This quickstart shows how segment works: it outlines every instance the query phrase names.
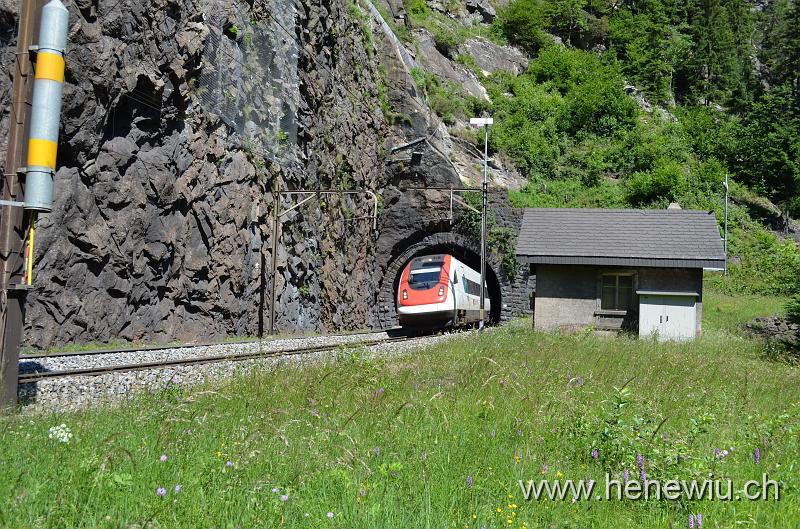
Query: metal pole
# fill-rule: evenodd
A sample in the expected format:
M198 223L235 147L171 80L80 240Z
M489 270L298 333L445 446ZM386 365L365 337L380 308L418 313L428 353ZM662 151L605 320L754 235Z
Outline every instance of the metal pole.
M277 191L273 192L274 204L274 210L272 242L271 268L272 272L271 277L270 317L269 318L269 335L275 334L275 316L276 294L277 266L278 226L280 213L279 211L281 194Z
M728 176L726 172L724 183L725 195L724 227L724 252L725 258L724 271L724 275L727 275L728 241L728 212L729 190Z
M484 169L482 189L482 203L481 226L481 268L480 301L480 311L479 330L482 331L485 325L485 295L486 267L486 235L487 213L488 172L488 124L484 125L485 134L484 157Z
M21 207L4 206L0 213L0 410L15 406L17 401L19 350L23 325L26 290L17 287L22 283L23 252L24 215ZM24 202L24 191L18 176L26 153L26 129L34 79L28 50L32 43L36 24L36 10L43 2L39 0L22 0L20 12L8 137L7 155L4 169L2 191L3 199Z

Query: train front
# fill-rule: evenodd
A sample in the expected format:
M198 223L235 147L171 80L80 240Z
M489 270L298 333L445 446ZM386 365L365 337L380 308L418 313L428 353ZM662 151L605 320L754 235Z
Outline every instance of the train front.
M401 326L407 328L437 328L453 325L455 316L455 302L450 287L450 277L451 255L430 255L415 258L407 265L402 274L398 289L398 318Z

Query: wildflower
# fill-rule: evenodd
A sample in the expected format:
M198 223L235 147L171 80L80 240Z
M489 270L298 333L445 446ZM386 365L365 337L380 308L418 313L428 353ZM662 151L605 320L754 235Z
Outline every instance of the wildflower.
M375 448L375 456L378 457L380 456L380 448L381 447L377 446Z
M548 465L546 464L544 464L541 471L542 474L546 474L548 471Z
M626 468L625 467L623 474L624 483L627 483L629 480L630 475L629 474L629 470Z
M334 513L332 512L328 512L327 515L328 518L331 519L334 517Z
M156 489L156 494L160 497L164 497L166 494L166 489L162 487L160 487Z
M285 494L280 497L281 501L285 502L288 501L289 497L288 494Z
M599 452L597 448L593 449L591 453L591 457L595 460L597 460L599 456Z
M280 491L281 490L277 487L273 487L271 490L272 493L276 493Z
M689 517L688 526L690 529L694 529L695 527L695 519L693 514L690 514Z
M378 398L382 396L384 392L384 388L382 387L381 387L377 389L374 394L375 398Z
M754 460L755 464L759 464L760 463L761 455L760 447L758 447L755 449L754 456Z
M233 467L233 462L229 460L226 463L226 467L230 468Z
M720 452L719 448L715 448L715 456L718 460L720 456Z
M468 488L472 488L473 484L473 479L471 475L468 475L466 480Z
M520 429L517 430L517 435L521 437L523 434L522 430Z
M73 435L67 425L63 423L60 425L49 428L48 435L49 439L54 439L62 443L66 444L70 441Z
M174 488L174 492L177 493L181 492L182 488L182 485L180 484L176 484Z
M564 476L564 475L561 471L557 471L556 476L558 478L560 478Z
M159 459L162 463L167 461L167 459L168 459L166 454L162 454Z
M701 529L702 527L702 518L703 520L702 514L697 514L696 517L696 524L698 529Z
M312 417L316 417L317 418L320 416L319 411L315 408L316 409L312 409L311 412Z
M427 453L426 451L422 451L421 455L421 459L423 462L426 461L427 457Z
M663 442L666 443L667 443L667 434L668 433L664 432L662 438L663 438Z
M721 453L721 455L723 458L727 456L729 454L728 450L723 450Z

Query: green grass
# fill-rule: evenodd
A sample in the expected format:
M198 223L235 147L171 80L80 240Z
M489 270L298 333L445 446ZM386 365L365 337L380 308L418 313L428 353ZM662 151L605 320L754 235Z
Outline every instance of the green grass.
M800 377L796 368L762 360L760 344L737 334L736 323L777 306L769 298L733 298L711 292L705 296L706 327L702 339L687 344L661 344L628 338L606 339L587 333L567 335L533 333L525 319L476 337L471 334L411 355L371 359L356 353L334 362L304 368L286 367L270 372L246 372L222 385L143 396L128 405L76 413L2 419L0 428L0 525L7 527L125 527L248 528L252 527L455 528L541 527L554 528L685 528L689 513L703 513L705 527L799 527L798 466L800 459ZM637 451L644 455L649 479L729 477L737 484L765 473L782 483L781 501L578 501L524 501L517 480L539 479L546 464L548 477L590 478L602 483L606 471L619 478L624 467L635 472ZM75 435L67 444L48 439L48 427L65 423ZM733 451L722 461L714 458L714 447ZM762 461L756 466L752 452L761 448ZM168 490L164 498L156 496L158 486Z

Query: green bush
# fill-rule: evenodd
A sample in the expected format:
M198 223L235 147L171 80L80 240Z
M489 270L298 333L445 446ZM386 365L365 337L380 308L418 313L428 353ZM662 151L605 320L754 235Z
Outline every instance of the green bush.
M787 317L792 323L800 324L800 294L797 294L790 299L785 306Z
M627 196L630 203L636 206L644 206L660 200L672 201L681 192L685 182L685 178L683 174L683 167L677 162L670 160L662 160L652 171L635 173L627 182Z
M498 12L497 25L501 27L503 35L512 43L520 46L530 53L534 53L553 42L544 30L547 20L545 3L541 0L513 0Z

